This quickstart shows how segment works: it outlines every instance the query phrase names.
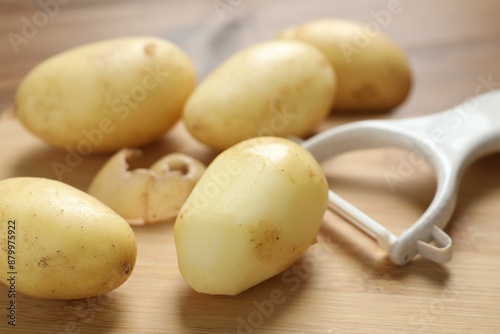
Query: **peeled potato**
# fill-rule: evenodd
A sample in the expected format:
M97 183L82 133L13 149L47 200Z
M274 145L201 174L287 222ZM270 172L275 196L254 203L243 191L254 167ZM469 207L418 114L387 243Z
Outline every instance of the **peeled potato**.
M135 236L128 223L116 213L93 197L64 183L47 179L28 177L20 177L0 180L0 202L2 207L0 214L0 281L8 286L15 285L15 291L33 297L56 299L77 299L97 296L114 290L129 278L134 268L137 251Z
M289 41L272 41L250 47L232 56L207 77L189 98L184 108L183 119L187 128L194 137L205 144L221 151L246 139L259 136L304 136L311 132L327 115L332 105L336 84L335 74L324 55L316 49L304 43Z
M386 112L398 106L405 100L410 91L412 79L411 69L407 58L401 49L385 35L372 27L345 20L326 19L308 22L298 26L287 29L278 36L280 40L295 40L305 42L318 48L325 54L337 74L338 84L336 91L334 110L341 110L349 112Z
M18 119L33 133L51 144L64 149L77 151L82 157L92 153L117 151L122 148L140 146L158 139L179 120L185 101L195 87L195 73L194 68L187 56L176 46L168 41L152 37L130 37L102 41L78 47L56 55L44 61L31 70L20 84L16 93L16 102L15 109Z
M187 283L196 291L209 294L235 295L283 271L299 258L314 241L327 205L327 183L320 167L310 153L296 143L277 137L263 137L250 139L234 146L220 154L209 166L181 209L174 226L175 243L180 271Z

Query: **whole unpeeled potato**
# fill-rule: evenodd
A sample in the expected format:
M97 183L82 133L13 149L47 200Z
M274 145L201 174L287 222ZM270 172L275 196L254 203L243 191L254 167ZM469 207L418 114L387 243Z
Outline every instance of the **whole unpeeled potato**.
M22 177L0 180L0 260L0 281L10 287L14 281L15 291L33 297L56 299L76 299L97 296L115 289L129 278L135 265L137 249L134 233L128 223L113 211L93 197L79 190L60 182L41 178Z
M386 112L400 105L406 98L410 91L412 79L411 69L407 58L401 49L385 35L369 26L346 20L325 19L308 22L298 26L287 29L278 36L280 40L296 40L306 42L320 49L327 57L330 63L334 68L337 75L338 84L335 101L334 110L342 110L350 112Z
M180 119L184 102L195 87L195 73L194 68L187 56L176 46L168 41L152 37L128 37L101 41L78 47L56 55L44 61L32 69L19 85L15 100L15 108L18 119L32 132L49 143L62 148L76 150L82 157L91 153L116 151L124 147L139 146L157 140Z
M222 153L210 164L181 209L174 226L175 243L180 271L187 283L196 291L209 294L235 295L283 271L299 258L314 241L327 205L328 187L321 168L309 152L297 144L286 139L275 137L262 137L247 140L232 147Z
M184 108L183 119L189 132L201 142L218 150L223 150L246 139L259 136L304 136L311 132L327 115L332 105L336 84L335 74L324 55L315 48L303 43L292 41L271 41L246 48L232 56L212 72L191 95Z

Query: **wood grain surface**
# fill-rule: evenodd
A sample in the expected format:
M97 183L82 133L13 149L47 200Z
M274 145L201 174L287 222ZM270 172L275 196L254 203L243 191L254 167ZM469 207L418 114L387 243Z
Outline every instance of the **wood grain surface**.
M316 244L290 269L235 297L202 295L191 290L184 282L178 270L173 239L173 222L134 228L138 243L138 258L135 270L124 286L100 298L67 301L41 300L17 295L16 327L7 325L8 288L0 285L0 333L400 333L500 333L500 154L480 159L470 167L463 179L456 211L445 231L454 239L454 259L446 265L438 265L418 257L405 267L394 266L375 242L333 213L327 212ZM106 38L133 35L154 35L172 40L184 49L196 65L199 80L229 55L245 46L271 38L287 26L320 17L351 18L365 23L374 22L408 54L414 73L414 86L408 100L391 114L371 117L409 117L446 110L474 95L478 86L486 90L500 88L500 2L496 0L400 0L401 13L386 16L389 1L370 0L304 1L224 1L184 1L52 0L28 1L0 0L0 168L0 179L17 176L38 176L56 179L52 163L65 161L67 152L52 148L29 133L18 123L11 112L16 86L33 66L48 57L71 47ZM347 154L325 162L324 169L332 188L396 233L400 233L414 222L432 200L436 184L432 170L425 164L416 165L392 190L384 177L386 172L397 172L408 153L397 149L378 149ZM159 142L145 148L144 165L169 152L185 152L209 163L216 154L193 140L180 123ZM108 155L86 156L62 181L84 190ZM368 116L353 117L332 115L317 131ZM13 45L8 37L12 33L24 36L23 44ZM39 23L35 31L23 31L27 21ZM48 3L52 3L53 15L40 14ZM213 3L231 6L219 13Z

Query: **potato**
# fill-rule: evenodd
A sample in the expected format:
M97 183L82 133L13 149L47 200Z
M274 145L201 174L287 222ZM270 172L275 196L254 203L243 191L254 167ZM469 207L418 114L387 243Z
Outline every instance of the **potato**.
M287 29L278 36L282 40L296 40L309 43L324 52L337 75L338 83L336 94L334 110L353 113L358 112L386 112L398 106L406 99L411 87L412 77L410 65L403 51L385 35L370 28L354 22L343 20L329 20L325 19L308 22L298 26Z
M108 292L116 288L129 278L135 265L137 249L134 233L126 221L98 200L83 192L61 182L42 178L20 177L0 181L0 257L0 281L8 286L14 284L16 292L34 297L56 299L76 299L97 296Z
M314 241L327 205L327 183L320 167L308 151L291 141L276 137L262 137L247 140L232 147L220 154L209 166L180 211L174 226L175 243L180 271L186 282L196 291L209 294L235 295L283 271L299 258Z
M158 139L180 119L183 105L195 86L195 74L193 66L185 54L170 42L152 37L129 37L102 41L86 45L64 52L46 60L31 70L20 84L16 93L16 114L20 121L32 132L49 143L61 148L75 150L83 156L93 153L116 151L125 147L145 145Z
M232 56L207 77L189 98L184 108L183 119L187 128L195 138L207 145L220 151L246 139L259 136L304 136L311 132L328 114L331 107L336 86L335 74L324 55L314 48L304 43L289 41L272 41L250 47Z

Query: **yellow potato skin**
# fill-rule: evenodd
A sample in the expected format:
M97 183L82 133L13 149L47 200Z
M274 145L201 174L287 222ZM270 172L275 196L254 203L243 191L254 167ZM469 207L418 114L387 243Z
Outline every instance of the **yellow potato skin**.
M58 54L42 62L33 68L22 81L17 90L15 100L15 110L18 118L26 128L49 143L58 147L82 151L84 155L92 153L111 152L127 147L144 145L158 139L180 119L184 103L195 87L195 70L187 56L176 46L168 41L153 37L129 37L101 41L81 46Z
M127 222L113 211L93 197L75 188L60 182L41 178L21 177L7 179L0 181L0 257L0 281L6 285L9 277L7 273L13 271L7 266L8 248L8 220L15 220L15 250L16 292L34 297L56 299L77 299L101 295L115 289L129 278L135 265L137 250L134 234Z
M366 27L353 21L343 20L324 19L307 22L301 25L287 29L278 35L278 39L289 40L296 40L308 43L320 49L327 57L337 74L338 84L335 100L334 110L352 113L367 113L386 112L400 105L406 98L410 91L412 82L412 75L409 61L401 49L385 35L379 32L372 32Z
M247 140L232 147L222 153L210 164L181 209L174 226L174 234L180 272L187 283L196 291L209 294L235 295L283 271L296 261L315 240L327 205L328 185L320 167L308 151L288 140L276 137L261 137Z
M186 103L183 114L183 119L187 128L194 137L206 145L221 151L241 141L258 136L306 136L326 117L332 105L336 84L335 73L322 53L305 43L290 41L271 41L252 46L233 55L211 73L207 77L193 93Z

